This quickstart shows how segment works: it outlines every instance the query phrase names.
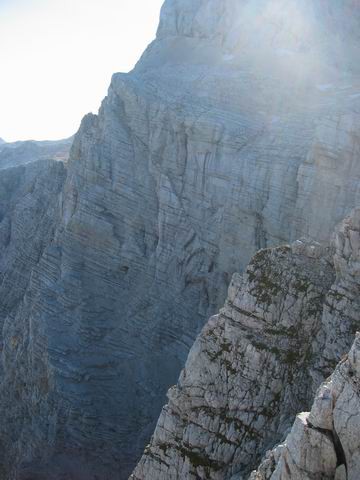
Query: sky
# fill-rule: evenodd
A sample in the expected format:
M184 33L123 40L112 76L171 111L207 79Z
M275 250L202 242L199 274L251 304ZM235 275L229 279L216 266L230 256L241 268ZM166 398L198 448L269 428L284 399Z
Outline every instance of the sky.
M82 117L89 112L96 113L106 93L113 73L130 71L146 47L155 36L163 0L0 0L0 136L7 141L34 139L38 140L67 138L77 131Z

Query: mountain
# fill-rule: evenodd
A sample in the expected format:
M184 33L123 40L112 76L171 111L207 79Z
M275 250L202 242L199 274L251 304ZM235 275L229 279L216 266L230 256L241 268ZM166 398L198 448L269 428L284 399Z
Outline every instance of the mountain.
M30 163L40 160L52 159L66 162L68 160L70 148L72 143L72 138L58 141L22 141L10 143L0 142L0 170Z
M74 140L68 160L43 169L41 179L31 173L40 163L22 166L24 184L22 188L16 175L1 190L6 202L0 228L4 229L0 263L1 336L0 433L0 476L6 479L125 479L132 471L152 433L168 387L176 382L193 342L208 318L223 305L233 273L243 271L256 250L296 241L305 236L317 242L327 242L335 226L359 203L360 75L358 64L360 11L356 1L344 0L333 2L302 0L165 0L156 40L149 46L131 74L115 74L98 115L86 115ZM324 375L314 370L315 380L301 379L309 388L293 406L286 403L286 425L292 424L291 416L308 406ZM339 356L349 350L352 339L346 337L338 352L325 361L324 373L334 368ZM272 448L285 429L284 425L255 450L254 462L259 460L266 442ZM320 296L328 288L315 277L320 271L308 274ZM326 283L332 277L326 265ZM35 203L30 212L28 202Z

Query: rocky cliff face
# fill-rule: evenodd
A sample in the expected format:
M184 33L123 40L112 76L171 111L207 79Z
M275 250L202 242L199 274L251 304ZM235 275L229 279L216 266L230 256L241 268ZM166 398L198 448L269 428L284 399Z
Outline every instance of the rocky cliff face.
M27 287L32 269L38 262L54 231L58 216L55 212L66 175L64 165L60 162L50 160L36 162L23 166L1 170L0 180L0 265L1 303L0 308L3 318L17 308Z
M243 270L256 249L296 240L305 235L320 241L327 239L335 225L359 202L359 162L360 84L355 59L358 45L356 28L360 15L356 2L340 1L336 9L319 0L315 9L302 8L310 2L287 0L279 10L271 0L225 1L216 0L180 1L167 0L163 7L158 36L131 74L115 74L98 116L86 116L73 144L66 181L54 205L56 226L35 264L24 294L10 314L6 306L1 317L4 373L0 387L2 427L3 476L8 479L47 478L123 479L128 476L149 437L164 400L164 393L177 377L195 337L207 319L223 304L232 273ZM314 254L305 277L314 298L308 314L319 326L323 296L331 282L331 268ZM275 409L289 401L287 420L267 422L279 439L292 414L298 411L295 386L286 390L286 397L277 398L279 386L271 385L268 400ZM268 354L278 358L278 385L290 373L280 365L295 344L298 333L291 330L297 316L295 307L284 320L284 348ZM299 394L306 404L326 371L338 360L332 349L317 371L314 364L312 378L302 380L309 388L309 394ZM292 249L259 256L258 261L270 262L273 254L297 265L305 255ZM278 298L290 308L297 295L292 282ZM257 314L271 325L276 319L266 312L266 298ZM276 333L261 340L269 349L277 346ZM298 329L312 335L317 333L304 321ZM13 430L10 420L20 415L24 421ZM334 44L334 30L340 22L343 27ZM261 439L259 452L267 446L268 438ZM240 416L245 433L251 414L248 421ZM308 357L305 346L300 360ZM247 331L246 318L239 321ZM255 437L262 426L254 426ZM236 456L237 465L246 460Z
M62 162L50 160L36 162L22 166L2 170L0 178L0 288L1 348L1 386L0 408L6 415L6 422L0 426L1 447L4 453L0 466L0 478L10 478L5 464L8 458L6 452L12 457L14 450L18 448L19 432L23 427L23 420L29 418L37 419L42 414L37 410L32 409L31 402L22 396L22 388L36 381L37 389L32 391L33 401L43 393L40 387L46 380L37 367L42 361L32 354L34 343L41 341L32 329L16 323L16 316L35 269L44 251L51 243L59 216L59 200L66 175L66 171ZM19 357L15 361L10 352L19 352ZM31 437L33 438L36 432L32 428ZM20 344L23 350L20 354Z
M40 415L39 411L32 410L30 404L21 395L21 387L31 382L30 378L42 385L46 380L37 367L41 361L32 356L31 360L23 355L12 365L6 363L7 353L23 342L23 347L29 356L34 332L15 324L15 317L36 267L45 249L51 244L60 215L59 202L66 175L66 168L60 159L67 160L70 147L70 140L60 142L18 142L11 144L3 144L0 150L0 286L1 352L2 356L1 369L2 391L0 402L0 409L10 409L7 414L7 424L0 427L1 448L11 456L16 448L23 419L29 416L36 418ZM0 466L0 478L9 478L3 457ZM8 399L5 385L7 380L11 386ZM41 388L36 395L41 396ZM42 342L39 337L36 342Z
M330 374L333 367L350 347L354 332L360 325L359 306L360 210L356 210L338 229L334 241L336 278L334 283L334 274L328 251L318 245L297 241L292 246L260 251L252 260L243 277L235 274L224 309L207 323L191 351L177 386L168 392L169 402L163 410L153 437L132 477L134 480L147 479L214 479L246 478L250 468L256 464L269 446L281 440L297 412L309 407L320 382ZM352 418L350 410L356 415L359 397L353 387L357 383L354 379L342 399L338 399L346 383L337 369L334 379L320 390L308 424L305 416L299 416L285 445L272 452L253 479L302 478L320 478L320 472L324 474L323 478L333 478L337 464L335 447L329 435L333 428L331 408L343 413L333 437L341 436L340 443L346 445L353 442L356 426L347 427ZM346 447L345 456L354 462L352 478L357 478L360 472L356 464L356 452ZM339 368L342 372L349 369L349 362ZM350 357L356 359L356 342ZM334 394L328 392L336 382ZM306 469L309 477L301 476Z
M317 393L311 412L298 415L292 429L285 442L269 453L257 471L252 473L250 480L259 480L294 479L309 480L313 478L319 478L333 480L353 480L358 479L360 470L359 453L360 446L359 437L359 415L360 407L359 384L359 366L360 338L359 333L349 353L344 357L333 374L321 387Z
M11 317L13 311L17 309L27 288L32 270L41 257L44 250L50 242L59 218L58 210L61 191L66 177L66 169L62 160L66 161L69 155L70 140L55 142L26 142L4 143L0 149L0 295L1 299L0 308L2 322L7 317Z

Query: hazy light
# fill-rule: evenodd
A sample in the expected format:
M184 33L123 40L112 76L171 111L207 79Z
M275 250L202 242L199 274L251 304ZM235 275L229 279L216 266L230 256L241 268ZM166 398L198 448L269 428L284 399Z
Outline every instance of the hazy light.
M63 138L75 133L83 115L90 111L96 112L102 99L106 94L112 73L119 71L130 71L146 46L155 36L162 0L0 0L0 136L9 141L21 139L52 139Z

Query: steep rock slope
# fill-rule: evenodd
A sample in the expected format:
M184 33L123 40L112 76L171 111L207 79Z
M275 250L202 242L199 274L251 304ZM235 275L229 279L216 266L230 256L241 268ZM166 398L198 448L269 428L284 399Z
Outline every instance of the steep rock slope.
M17 142L11 143L1 142L0 151L0 296L0 316L1 322L17 308L26 290L33 267L38 263L45 248L50 242L59 219L60 196L66 176L66 169L64 163L69 158L71 139L62 141L48 142Z
M168 392L169 402L163 410L153 437L133 475L133 480L152 479L230 479L235 474L240 478L245 478L250 469L255 466L268 447L281 440L297 413L310 407L319 384L329 375L336 364L350 347L355 331L360 325L359 302L360 210L355 210L336 232L334 261L337 274L335 282L327 251L319 245L298 241L290 246L260 251L253 259L243 276L235 275L229 290L229 295L224 309L207 323L191 351L177 386ZM296 435L304 420L301 416L295 424ZM319 443L319 449L332 447ZM316 438L308 441L314 445Z
M7 350L15 347L23 336L27 336L26 341L28 349L30 344L29 332L18 330L13 325L15 314L27 289L31 277L46 247L50 246L59 218L60 197L66 176L66 169L61 159L67 160L69 154L70 140L56 142L18 142L11 144L3 143L0 147L0 296L1 355L2 353L1 374L3 383L8 375L12 386L11 397L14 402L11 407L13 411L13 417L9 412L7 425L1 425L1 447L11 454L14 442L18 441L17 433L22 423L20 419L25 409L32 407L23 403L19 393L19 386L30 380L22 369L15 373L12 365L7 365L5 360ZM0 401L1 408L5 408L7 394L3 389ZM6 479L7 472L1 460L0 469L0 476ZM34 368L37 362L33 357L30 365L24 363L21 368ZM36 378L36 369L32 374L38 382L42 382L42 378Z
M2 170L0 177L0 321L2 335L0 344L2 360L1 364L2 394L0 398L0 407L2 411L7 411L6 420L0 427L0 448L11 456L19 441L18 432L22 427L24 418L30 415L35 419L41 412L31 410L31 404L36 401L34 395L31 402L21 397L21 390L30 380L30 371L38 386L43 380L38 374L37 364L41 361L30 353L34 341L41 342L40 338L33 339L31 330L24 330L15 324L16 313L29 284L35 269L45 249L51 243L59 217L60 195L67 174L62 161L44 160L17 167ZM21 342L32 358L19 358L14 362L8 352L17 350ZM7 478L7 470L4 465L6 454L0 461L0 478ZM11 392L9 393L4 386L8 380Z
M360 475L360 445L359 428L360 396L359 392L360 370L360 333L357 337L349 353L340 363L333 374L320 388L315 399L311 412L298 415L291 431L285 442L272 451L267 453L267 457L256 472L252 473L250 480L298 480L310 480L314 478L319 478L333 480L357 480Z
M338 8L329 7L328 2L283 1L279 9L272 0L224 1L220 0L166 1L163 8L158 35L132 73L115 75L98 115L85 117L70 155L67 179L62 192L56 232L42 254L26 290L2 336L7 346L1 359L6 372L0 385L4 475L7 479L83 477L87 480L127 477L148 440L163 402L166 389L175 382L195 337L206 319L223 304L232 273L243 270L252 254L260 248L295 240L304 235L320 240L327 239L335 224L359 201L359 161L360 85L356 61L359 9L354 1L337 2ZM23 422L13 432L10 419L21 411ZM12 329L21 332L21 341L11 343ZM336 36L336 49L333 34L339 23L343 26ZM317 9L303 8L310 3Z
M32 269L39 261L44 250L48 245L54 232L59 215L56 213L59 205L59 198L66 175L66 171L62 162L49 160L36 162L22 166L2 170L0 177L0 289L1 300L0 309L2 321L16 309L23 296L28 283Z

